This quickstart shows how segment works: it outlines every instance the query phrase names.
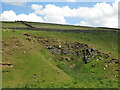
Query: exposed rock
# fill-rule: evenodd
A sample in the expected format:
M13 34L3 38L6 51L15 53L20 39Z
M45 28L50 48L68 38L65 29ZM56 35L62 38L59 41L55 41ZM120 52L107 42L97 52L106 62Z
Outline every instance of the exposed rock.
M72 58L66 57L65 59L68 61L70 61L74 59Z
M37 76L37 74L34 74L34 76Z
M26 40L31 41L31 39L30 38L26 38Z
M93 74L95 74L95 72L93 71L90 72Z
M99 61L104 59L100 57L95 61Z
M70 67L71 69L75 67L75 64L71 64Z
M61 45L55 45L52 47L59 49L63 48L62 47Z
M7 73L11 71L8 70L4 70L1 72L6 73L7 71Z
M119 64L119 60L117 59L113 59L109 61L105 61L105 63L114 63Z
M109 65L105 65L105 68L109 67L107 66Z
M86 64L92 60L97 54L96 50L91 49L93 48L89 48L85 50L83 50L83 57L84 55L83 60L85 63Z
M30 35L25 33L26 34L22 34L28 37L32 35Z
M5 66L12 67L12 64L10 63L0 63L0 65Z
M109 58L109 55L108 54L104 54L105 59Z
M74 53L70 50L66 49L61 49L61 54L64 55L72 55Z
M97 62L98 61L103 60L103 58L107 58L106 59L110 56L107 54L101 52L103 51L98 50L95 48L89 46L89 45L77 42L76 42L60 41L55 39L51 39L43 37L33 36L26 34L22 34L28 37L30 36L31 37L40 43L42 43L46 49L47 48L52 54L59 55L64 55L71 56L75 55L74 56L82 59L85 64L86 64L92 60L97 56L98 56ZM75 58L73 58L65 57L61 59L65 60L70 61L74 59ZM30 41L29 39L26 40ZM115 62L118 63L120 62Z
M116 64L119 64L119 61L115 61Z
M105 66L103 69L106 70Z
M114 70L118 72L119 72L119 69Z
M24 55L26 52L27 51L23 51Z
M4 48L5 47L9 46L9 44L5 42L3 44Z
M19 44L16 44L16 47L21 47L23 45Z
M56 70L57 74L59 74L61 72L58 70Z
M53 47L52 46L48 46L47 49L53 49Z
M76 51L76 55L79 57L82 57L82 51Z
M51 52L53 54L61 54L60 50L56 49L52 49Z
M73 58L67 57L61 57L61 60L67 60L68 62L73 60Z

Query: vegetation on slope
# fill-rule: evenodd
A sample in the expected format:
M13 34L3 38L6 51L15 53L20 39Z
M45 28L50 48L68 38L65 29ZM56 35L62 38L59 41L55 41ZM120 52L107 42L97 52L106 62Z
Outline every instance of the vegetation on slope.
M112 28L98 27L92 27L82 26L68 25L58 24L44 23L32 22L18 21L14 21L16 22L0 22L1 23L2 23L2 27L5 28L33 28L31 27L35 28L46 29L61 30L108 30L113 31L117 31L120 30L116 28Z
M85 32L81 32L77 33L73 32L54 32L40 31L18 30L2 29L3 37L3 63L6 65L3 65L3 87L6 88L10 87L15 88L62 88L60 87L69 88L78 88L76 87L83 88L118 88L118 70L119 72L118 65L119 61L118 60L118 36L117 38L118 33L116 32ZM51 53L42 42L37 40L37 38L32 38L35 37L40 37L45 39L49 41L53 40L57 40L59 42L76 42L86 44L97 49L104 53L109 54L109 58L105 59L104 57L102 60L98 60L97 61L98 57L96 57L86 64L82 61L84 60L78 58L73 55L69 55L74 59L74 61L70 61L64 60L62 61L58 58L62 56L62 55L56 55ZM25 34L30 35L33 37L28 38ZM14 24L16 28L18 23L14 23ZM20 27L25 27L23 26L20 23ZM13 64L10 66L6 64L8 64ZM65 56L70 56L68 55L63 55ZM54 42L53 45L55 44Z

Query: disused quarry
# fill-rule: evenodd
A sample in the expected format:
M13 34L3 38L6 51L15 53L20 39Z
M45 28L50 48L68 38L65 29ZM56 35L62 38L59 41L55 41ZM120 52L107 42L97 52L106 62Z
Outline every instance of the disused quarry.
M104 59L108 59L110 57L110 53L105 53L100 50L97 49L86 44L81 43L77 42L63 41L62 41L55 39L50 39L45 37L41 37L27 34L27 33L22 34L25 36L26 36L26 40L30 42L35 42L42 43L43 46L53 54L57 56L59 56L58 59L58 60L62 61L64 60L69 61L67 62L73 61L77 58L76 57L81 60L86 64L90 62L92 60L97 57L97 59L95 60L99 61ZM117 64L119 63L119 60L117 59L113 59L107 62L104 63L111 63L113 62ZM0 65L4 66L11 67L14 65L10 63L1 63ZM16 46L16 47L20 47L23 45L21 45L19 40L17 40L16 42L15 40ZM3 41L2 44L3 44L3 48L7 47L8 46L10 45L6 44L8 43ZM4 32L15 32L15 30L11 30L7 29L9 30L4 30ZM12 37L12 39L17 39L14 37ZM23 22L22 23L26 25L27 24ZM28 26L34 28L31 26L27 25ZM10 53L9 51L8 53Z
M87 64L95 58L96 61L100 61L104 59L109 59L110 55L110 53L105 53L102 51L96 48L92 47L89 45L77 42L63 41L62 41L55 39L51 39L49 38L36 36L27 34L27 33L22 34L26 37L25 40L32 43L36 42L42 44L44 48L45 48L52 54L56 56L57 56L57 60L62 61L72 62L75 61L76 63L78 59L79 60L81 60L85 63L83 64ZM19 40L18 41L16 37L12 37L11 40L15 39L15 46L13 47L22 47L22 45ZM0 63L0 65L4 66L5 67L10 67L14 66L13 64L8 62L9 63L2 62L4 63ZM105 61L105 63L114 63L119 64L119 60L117 59L112 59L109 61ZM4 49L8 47L9 46L11 46L6 42L2 41L3 47L3 53L4 53ZM12 55L11 52L5 52L7 54ZM92 65L93 68L96 65ZM26 51L23 52L26 53ZM74 63L73 66L75 65ZM14 32L13 30L12 32ZM75 59L77 58L77 60ZM118 69L117 71L119 71Z
M80 59L82 59L85 64L86 64L92 60L93 58L98 57L97 61L98 60L102 60L103 58L107 59L109 56L109 55L104 53L100 51L95 48L89 46L89 45L77 42L76 42L60 41L56 39L50 39L43 37L34 36L27 34L23 34L27 37L26 40L28 40L30 42L35 42L35 40L38 42L42 43L46 49L48 49L52 54L56 55L60 55L59 60L67 60L68 62L73 60L75 59L71 56L78 57Z

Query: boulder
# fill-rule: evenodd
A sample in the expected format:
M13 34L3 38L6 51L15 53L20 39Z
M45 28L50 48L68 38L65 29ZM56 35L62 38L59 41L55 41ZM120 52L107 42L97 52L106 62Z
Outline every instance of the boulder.
M91 58L87 56L84 56L83 60L85 64L86 64L91 61Z
M64 61L65 60L69 62L73 60L74 60L74 58L68 57L60 57L60 60Z
M109 59L109 55L104 53L103 54L106 60L108 57Z
M75 64L71 64L70 67L71 69L75 67Z
M30 42L32 40L30 38L26 38L26 40Z
M24 33L26 34L22 34L29 37L30 35L31 37L31 35Z
M47 49L53 49L53 47L52 46L48 46Z
M51 49L51 51L50 49L51 53L57 55L57 54L61 54L61 51L57 49Z

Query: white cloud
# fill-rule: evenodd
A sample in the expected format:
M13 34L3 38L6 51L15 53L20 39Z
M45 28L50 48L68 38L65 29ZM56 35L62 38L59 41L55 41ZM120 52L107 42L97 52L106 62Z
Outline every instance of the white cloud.
M23 14L15 15L17 14L13 11L11 10L9 11L4 11L0 16L0 20L3 21L13 21L17 20L22 21L20 20L25 21L41 22L45 22L44 21L41 17L36 15L33 13L27 14L29 15Z
M48 23L59 23L59 24L66 24L66 21L64 15L63 15L67 8L66 7L61 8L61 7L57 7L56 5L47 4L45 7L45 8L42 8L42 6L41 5L34 5L34 4L30 7L36 11L34 12L36 14L44 15L44 18L46 22L48 22ZM66 13L71 14L67 12ZM37 8L37 7L39 7ZM63 10L63 9L65 9ZM39 8L39 9L38 9Z
M82 18L82 21L79 22L79 25L92 26L97 26L102 27L100 26L107 27L118 27L118 1L120 0L116 0L116 2L111 5L104 2L95 4L93 7L80 7L71 9L69 6L65 6L61 7L51 4L47 4L44 9L41 5L37 5L36 8L34 8L32 7L36 5L34 5L30 6L36 11L33 13L37 14L44 15L44 18L46 22L61 23L67 23L65 19L65 17L75 17ZM39 8L39 9L37 8L38 6Z
M87 9L83 8L78 10L82 13L79 15L77 15L83 18L84 20L80 22L80 25L85 25L88 26L86 25L92 26L96 26L111 27L118 27L118 11L117 6L116 8L117 2L115 5L115 2L112 6L106 3L98 3L92 8L85 8ZM85 9L86 12L84 12Z
M62 16L53 16L49 15L51 16L45 16L44 18L46 22L51 23L64 24L66 24L66 21L64 17Z
M18 16L15 14L16 13L11 10L9 11L4 11L0 16L0 20L3 21L1 20L6 21L15 21L15 18Z

